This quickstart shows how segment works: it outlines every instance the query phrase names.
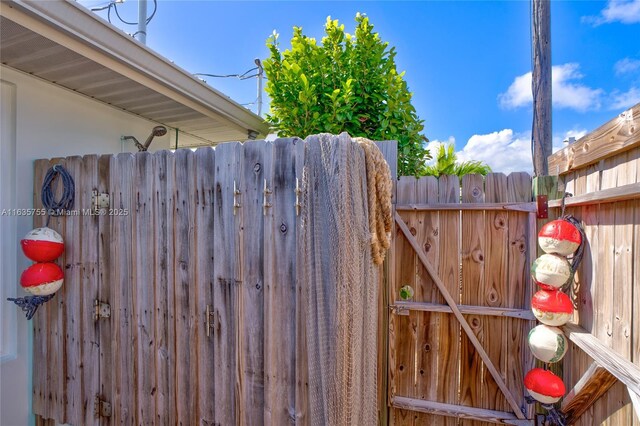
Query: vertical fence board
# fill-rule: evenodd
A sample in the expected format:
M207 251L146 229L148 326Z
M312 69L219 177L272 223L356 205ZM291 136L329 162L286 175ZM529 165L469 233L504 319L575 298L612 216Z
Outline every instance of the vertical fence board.
M173 316L173 310L169 308L169 300L173 300L173 280L169 275L169 261L172 257L173 238L168 237L168 224L173 223L172 219L173 205L173 190L169 191L168 186L173 184L173 177L175 172L173 156L169 151L162 151L154 154L155 160L153 203L152 217L153 223L153 243L154 287L153 306L155 313L155 338L154 342L155 360L155 381L156 385L155 400L156 411L155 416L156 423L164 425L175 424L175 407L174 403L175 387L170 387L170 381L173 376L170 372L170 365L175 364L174 347L173 341L170 337L173 333L173 321L168 318Z
M83 262L83 251L92 242L83 240L80 227L81 218L72 211L70 215L64 217L65 229L63 236L66 243L65 248L63 269L65 277L64 292L60 291L57 296L64 294L65 308L65 326L62 333L64 337L64 350L61 362L65 363L66 372L63 383L66 393L65 402L65 414L64 419L57 419L61 422L80 425L82 416L82 361L81 357L82 349L82 323L92 324L91 317L84 319L82 299L84 290L81 286ZM79 198L86 182L82 173L82 157L74 156L65 160L65 167L76 183L74 194L74 209L79 208ZM61 186L60 181L57 186Z
M46 304L39 308L39 313L33 317L33 370L32 374L33 386L33 412L45 418L52 418L49 408L48 400L50 389L48 379L47 381L48 370L52 365L48 362L40 362L48 359L48 343L49 339L47 315L48 308ZM36 160L34 164L34 194L33 205L35 209L43 208L41 199L42 183L46 172L49 166L49 160ZM46 217L42 215L35 215L33 219L33 224L34 228L45 226L46 221Z
M306 318L303 287L305 285L304 276L304 270L301 252L299 248L303 246L302 220L300 215L301 207L298 211L294 205L296 213L295 225L296 231L296 249L295 253L296 265L296 286L295 303L296 307L295 318L296 323L295 328L295 349L296 353L295 364L295 377L296 383L295 398L296 424L300 426L305 426L310 424L310 419L308 411L308 361L306 327ZM304 165L305 145L301 139L295 139L293 145L295 164L295 177L298 184L298 190L302 188ZM301 196L294 197L294 201L301 203Z
M214 308L216 323L214 334L214 359L216 396L215 401L215 422L221 424L236 424L235 384L236 362L235 354L236 340L237 291L236 286L236 252L237 248L234 209L234 180L238 180L242 146L238 143L227 143L216 147L215 178L214 232L214 245L221 254L225 252L226 256L214 256ZM237 197L239 202L242 197Z
M244 144L241 173L242 206L236 214L236 218L241 220L242 233L239 242L240 263L239 270L240 283L238 298L238 337L237 346L239 397L238 401L239 413L238 423L242 425L262 424L264 420L265 388L264 375L264 321L263 317L264 305L264 284L263 220L263 189L266 176L264 161L264 141L251 141Z
M453 396L444 394L443 390L437 387L439 373L440 327L441 321L447 321L447 314L415 311L409 315L417 317L416 368L417 368L414 394L416 398L449 403L457 403L457 386ZM432 265L439 265L439 219L437 211L419 213L416 225L416 238ZM416 262L416 301L443 304L443 299L432 278L420 262ZM422 177L416 181L416 203L438 203L438 183L436 177ZM441 425L452 419L441 416L417 413L416 424L424 424Z
M295 210L293 206L295 202L296 152L294 144L303 143L297 139L277 139L273 144L269 166L268 177L273 193L271 198L273 206L268 210L265 225L265 382L268 387L265 404L265 424L281 425L295 424L296 418L296 375L295 370L296 330L295 326L296 308L296 256L282 256L283 253L295 253L297 232Z
M47 308L47 320L50 324L49 332L53 337L53 341L49 343L49 356L47 360L52 366L48 371L49 380L51 380L49 401L52 418L61 423L66 423L67 391L65 386L67 374L66 353L66 343L67 301L69 284L67 281L58 291L52 300L45 304ZM66 235L66 216L52 217L48 226L56 231L62 236ZM65 272L69 254L65 253L55 261ZM68 164L64 158L55 158L51 160L50 167L59 164L66 168ZM61 199L63 187L59 183L54 191L55 199Z
M508 220L506 211L493 211L486 213L485 224L486 234L485 281L482 305L494 307L506 307L508 264ZM507 318L485 318L483 326L486 331L484 335L484 342L487 353L501 376L506 382L506 359L509 351L506 346ZM487 368L483 368L483 380L485 384L481 407L505 411L512 411ZM485 187L485 202L507 202L507 177L501 173L492 173L487 175Z
M439 215L439 228L440 242L438 273L448 291L457 302L461 301L460 282L461 249L460 226L460 211L441 211ZM456 318L451 315L442 316L440 329L438 381L437 389L452 403L456 402L462 376L460 372L461 327ZM460 179L456 176L441 176L438 182L438 203L452 203L456 204L460 202ZM447 424L454 424L455 420L447 419Z
M214 423L215 373L212 362L214 358L213 347L213 337L206 337L206 314L208 304L213 310L213 287L215 283L213 266L216 253L214 242L214 212L213 208L214 196L214 179L215 153L214 149L207 147L198 149L195 154L196 160L196 186L197 202L195 207L196 227L195 235L197 252L195 257L196 267L195 299L197 312L196 319L202 327L198 326L197 349L198 375L198 386L197 390L198 400L199 425L210 425Z
M462 235L461 242L462 256L461 300L463 304L472 305L483 305L485 301L482 291L485 287L485 261L487 249L484 236L485 232L485 211L463 211L461 215L462 219ZM461 405L480 407L483 389L482 378L482 360L467 336L463 334L461 340L461 348L460 352L461 364L460 401ZM462 203L485 203L484 180L482 175L465 175L462 180ZM465 315L480 343L484 343L485 320L477 315ZM478 421L464 420L460 424L467 425L482 424Z
M182 149L175 152L175 203L174 208L175 220L174 229L175 247L173 263L173 268L175 276L174 288L175 302L175 342L177 367L175 388L176 396L176 420L177 424L185 425L194 424L197 414L197 399L194 392L197 388L197 375L195 353L195 333L196 323L194 311L195 300L191 289L193 284L194 270L194 265L191 248L194 241L193 171L193 151L186 149Z
M131 243L132 230L131 215L124 215L118 216L110 215L113 240L111 247L111 264L104 266L113 269L113 283L112 302L114 307L112 311L113 331L112 351L114 383L113 396L113 423L130 424L136 423L136 395L137 385L135 380L137 369L135 351L136 345L133 314L134 310L132 290L133 266ZM111 209L126 209L130 211L133 206L132 199L133 186L134 156L130 154L120 154L112 158L110 170L111 178L112 197Z
M112 232L111 219L108 215L98 214L98 237L97 241L98 259L98 271L97 275L98 297L99 301L112 304L115 310L112 288L114 288L114 272L111 266L112 244ZM111 318L98 323L99 341L99 366L98 370L99 388L98 396L104 400L113 402L114 376L112 346L113 348L112 331L115 326ZM108 193L113 204L115 201L115 195L111 188L110 169L112 162L112 155L101 155L98 160L98 180L96 188L99 193ZM91 401L87 411L87 416L93 420L93 408ZM96 424L108 424L103 420L99 420ZM95 395L88 395L89 399ZM91 424L90 420L85 424Z
M153 211L154 175L156 171L155 159L152 154L145 152L135 155L135 162L134 179L135 184L131 208L128 212L118 209L113 209L112 214L117 215L131 214L133 235L132 241L133 269L132 291L134 302L134 315L136 339L136 364L138 368L136 372L136 404L137 412L136 416L139 424L154 424L156 414L155 395L157 389L154 346L155 336L154 293L154 267L153 263L155 248L153 222Z
M414 376L415 368L416 323L417 317L409 315L392 315L395 336L394 359L391 363L392 367L391 371L393 383L392 395L407 396L412 396L415 389L415 380ZM417 258L415 252L398 227L396 226L395 252L396 256L396 287L392 293L391 301L400 300L400 288L408 285L416 290L416 270ZM397 186L397 203L410 203L416 198L416 177L400 177ZM414 413L404 410L392 409L392 424L399 425L414 425ZM412 233L416 233L417 214L412 212L401 212L402 217Z
M528 235L529 214L517 212L508 212L508 259L507 296L505 302L505 307L527 309L526 300L530 300L533 292L529 269L534 253L529 253L529 237L537 241L536 235ZM524 376L527 372L524 367L533 364L533 357L528 347L527 337L530 329L535 326L535 322L509 319L507 323L506 345L507 351L507 358L505 366L506 383L520 405L526 411L530 411L524 400L525 391L523 381ZM531 177L526 173L511 173L507 178L508 189L507 202L528 202L532 201L531 184ZM528 416L532 416L532 412L527 412Z

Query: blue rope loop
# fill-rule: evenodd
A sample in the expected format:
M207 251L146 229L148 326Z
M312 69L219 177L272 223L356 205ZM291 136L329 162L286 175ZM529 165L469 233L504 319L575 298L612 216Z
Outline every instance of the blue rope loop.
M74 207L75 188L75 184L74 180L67 170L61 164L56 164L47 171L43 181L41 199L43 205L47 212L47 217L46 226L48 226L51 216L61 216ZM62 180L63 189L62 194L59 200L54 199L57 186L59 180Z
M20 307L23 312L25 312L27 320L31 320L35 314L39 306L45 303L50 300L54 297L55 294L56 293L44 296L27 296L20 298L7 298L7 300L13 302Z

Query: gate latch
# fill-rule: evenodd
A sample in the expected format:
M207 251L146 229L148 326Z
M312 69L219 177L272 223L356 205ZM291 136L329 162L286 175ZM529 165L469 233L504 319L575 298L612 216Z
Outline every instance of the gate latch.
M94 321L97 321L102 318L110 318L111 310L110 304L101 302L97 299L95 300L94 301Z
M111 404L105 401L100 399L100 398L97 394L94 399L94 416L98 417L111 417L112 411Z

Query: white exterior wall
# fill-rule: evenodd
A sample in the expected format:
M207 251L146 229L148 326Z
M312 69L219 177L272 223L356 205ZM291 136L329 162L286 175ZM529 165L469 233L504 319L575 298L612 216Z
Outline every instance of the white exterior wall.
M121 135L133 135L143 143L155 123L6 67L0 66L2 89L0 156L0 210L14 208L33 208L33 161L42 158L63 157L75 155L117 153L123 151L135 151L133 144L128 143L123 147L120 140ZM30 264L19 249L19 241L32 227L32 217L0 216L0 333L0 426L20 426L32 424L34 420L31 411L31 378L32 328L22 312L5 298L25 295L18 283L20 273ZM169 129L168 136L154 139L150 150L166 149L175 145L173 130Z

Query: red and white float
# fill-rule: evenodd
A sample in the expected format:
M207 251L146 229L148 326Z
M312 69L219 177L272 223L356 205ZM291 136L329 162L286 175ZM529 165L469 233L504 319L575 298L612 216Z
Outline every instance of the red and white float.
M534 315L538 320L544 324L557 327L563 325L569 321L573 314L573 305L571 299L563 292L556 290L540 290L533 295L531 304Z
M547 253L555 253L564 256L568 256L574 253L580 245L582 240L580 232L573 224L566 220L559 219L547 223L541 228L538 234L538 241L541 249Z
M525 386L529 394L538 401L545 404L552 404L560 400L566 394L566 389L562 379L550 371L539 368L535 368L527 373L524 380Z
M47 227L33 229L27 234L21 242L22 249L26 257L36 262L50 262L58 258L64 251L64 243L62 237L55 231Z
M553 254L544 254L535 260L532 265L531 270L532 277L540 287L549 290L553 290L561 287L568 282L571 276L571 266L566 258Z
M52 294L59 290L63 283L64 275L62 270L56 263L36 263L25 270L22 274L20 279L20 283L24 290L34 295L43 296Z
M528 341L532 354L539 360L546 363L554 363L560 361L564 356L568 347L567 339L560 329L556 327L540 324L532 329L528 335Z

